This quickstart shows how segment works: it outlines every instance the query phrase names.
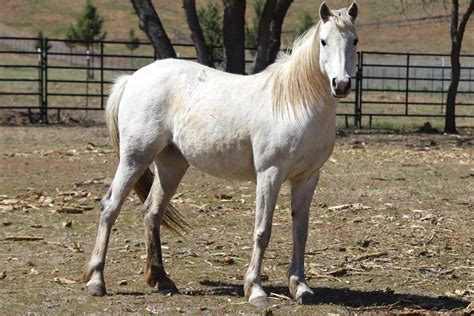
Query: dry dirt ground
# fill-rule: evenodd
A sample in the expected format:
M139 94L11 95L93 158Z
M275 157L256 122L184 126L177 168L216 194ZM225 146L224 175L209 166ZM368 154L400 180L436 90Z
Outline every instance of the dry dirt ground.
M242 279L249 261L254 211L254 183L222 181L190 169L173 201L194 228L191 235L181 239L164 231L163 248L167 269L182 293L170 296L154 292L143 281L143 270L145 253L142 222L137 197L132 194L125 204L112 233L106 267L107 297L90 297L80 279L83 266L93 246L98 216L98 201L106 191L116 165L115 158L108 145L104 127L0 127L0 314L7 315L33 313L155 313L232 314L243 313L306 314L325 313L348 314L381 313L410 314L454 311L467 314L473 311L474 291L473 209L474 193L473 130L464 130L459 137L407 133L399 134L350 133L338 137L334 153L323 169L322 176L313 201L306 258L306 274L315 293L313 305L300 306L288 298L285 276L291 245L290 230L289 187L283 187L274 219L272 239L264 263L264 284L273 304L268 310L258 310L248 305L243 296Z

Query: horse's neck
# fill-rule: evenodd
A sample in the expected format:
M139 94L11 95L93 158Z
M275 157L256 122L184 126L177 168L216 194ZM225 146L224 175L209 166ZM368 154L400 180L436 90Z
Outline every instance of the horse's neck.
M326 76L321 70L319 62L319 45L313 43L314 40L309 39L295 52L291 56L288 62L290 64L289 68L293 70L289 74L291 78L290 80L298 82L300 86L318 86L318 90L319 94L330 93L328 85L323 84L329 81ZM316 97L316 95L312 95L312 97Z
M295 115L298 116L298 112L305 112L310 115L321 114L326 108L333 109L337 103L331 94L330 83L325 74L321 71L319 61L319 47L318 43L314 43L315 37L311 36L295 49L288 60L280 66L282 73L277 80L280 80L278 88L282 89L283 93L282 97L286 102L286 106L291 106Z

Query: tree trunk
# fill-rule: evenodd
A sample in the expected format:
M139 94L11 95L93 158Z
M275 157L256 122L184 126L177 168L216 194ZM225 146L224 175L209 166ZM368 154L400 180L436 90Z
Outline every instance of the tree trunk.
M270 28L270 44L268 49L267 58L267 66L271 64L275 61L281 46L281 41L282 25L287 12L293 0L278 0L275 11Z
M457 133L455 118L456 97L461 73L460 56L462 41L466 25L474 9L474 0L470 0L470 4L459 25L458 24L459 3L458 0L452 0L451 30L451 82L448 91L446 104L445 127L444 132L451 134Z
M223 0L224 8L223 37L224 49L225 71L230 73L243 74L245 73L245 18L246 0Z
M263 70L268 66L267 59L267 55L270 42L270 36L269 36L272 19L276 8L277 0L267 0L261 15L260 18L258 30L257 49L255 61L253 71L253 73L257 73Z
M176 58L176 53L157 14L151 0L131 0L132 4L139 19L139 27L148 37L154 48L159 59L172 58Z
M191 31L191 37L193 41L199 63L207 66L211 66L211 58L209 48L206 44L197 14L196 9L196 5L195 0L183 0L183 6L186 15L187 23Z

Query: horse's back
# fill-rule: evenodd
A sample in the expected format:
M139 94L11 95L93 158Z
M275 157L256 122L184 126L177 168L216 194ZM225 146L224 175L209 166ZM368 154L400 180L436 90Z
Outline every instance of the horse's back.
M173 145L180 151L190 164L205 172L219 177L251 180L255 178L252 143L251 136L255 118L255 110L245 88L240 83L248 81L247 77L229 74L192 62L169 59L155 62L139 70L130 77L120 105L119 117L120 135L126 135L125 146L129 146L133 150L142 144L152 148L160 148L166 145ZM253 100L253 104L259 103Z

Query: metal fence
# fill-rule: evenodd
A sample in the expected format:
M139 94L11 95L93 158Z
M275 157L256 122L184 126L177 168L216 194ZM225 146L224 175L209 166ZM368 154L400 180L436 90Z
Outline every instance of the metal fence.
M414 53L380 52L360 52L359 55L357 80L358 84L357 98L355 110L356 116L356 125L361 125L362 118L367 117L369 125L372 125L372 117L408 117L441 118L445 117L445 106L451 75L450 55L444 54ZM474 92L473 88L474 74L474 55L462 55L460 58L462 66L456 105L456 118L474 119Z
M113 79L120 74L133 72L155 60L154 50L150 43L141 43L137 50L131 50L128 42L120 41L98 41L86 48L85 43L72 42L60 39L44 39L17 37L0 37L0 109L19 109L28 111L30 118L37 116L39 122L46 122L53 111L59 119L62 111L96 111L104 109L108 92ZM377 52L359 52L356 78L351 97L340 103L337 115L343 119L347 127L350 123L357 127L364 125L372 125L373 118L401 118L405 117L440 118L444 117L444 106L450 78L449 55L434 54ZM474 116L473 89L474 55L463 55L461 59L462 69L456 108L457 117L471 120ZM196 60L193 44L174 44L175 49L180 59ZM222 48L213 47L214 64L219 67ZM250 48L246 52L247 69L250 71L254 52Z

